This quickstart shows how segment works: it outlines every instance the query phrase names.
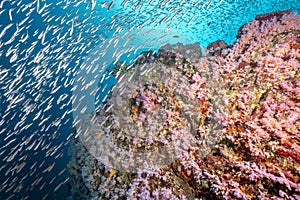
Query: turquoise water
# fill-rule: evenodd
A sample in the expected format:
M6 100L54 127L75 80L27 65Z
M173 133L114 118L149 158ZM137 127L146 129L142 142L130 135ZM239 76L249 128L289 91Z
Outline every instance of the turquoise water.
M258 14L289 9L295 12L300 12L300 3L296 0L283 1L275 0L265 2L257 0L237 1L221 1L213 0L210 5L201 0L197 5L190 1L179 0L171 1L133 1L122 4L122 1L64 1L54 1L44 0L24 1L0 1L0 99L1 103L0 112L0 156L1 160L0 177L0 199L43 199L63 199L68 196L68 182L67 164L70 158L68 153L69 139L76 136L71 133L72 127L76 122L76 116L80 115L81 108L87 107L86 113L93 111L97 103L102 102L106 92L115 81L111 77L101 82L105 69L110 66L118 59L125 60L129 63L143 50L157 50L162 44L179 42L186 43L200 42L201 47L205 47L211 42L221 39L230 44L235 41L235 36L240 26L253 19ZM92 84L95 88L80 90L74 86L84 80L97 80ZM81 73L92 60L96 67L93 73ZM104 92L96 91L98 95L94 96L89 93L102 85L110 84ZM79 96L84 98L74 98Z

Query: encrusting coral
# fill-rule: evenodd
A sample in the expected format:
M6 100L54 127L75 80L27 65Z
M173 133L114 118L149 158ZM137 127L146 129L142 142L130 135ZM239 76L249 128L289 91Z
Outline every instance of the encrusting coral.
M180 44L171 46L136 63L134 67L138 69L142 66L158 68L170 75L167 85L155 80L155 76L150 76L145 83L142 77L129 94L131 99L126 112L131 120L130 125L137 124L140 138L135 137L120 128L113 125L115 121L111 118L102 125L109 129L112 141L121 147L135 151L150 151L160 148L178 137L181 139L191 131L194 141L186 141L176 159L164 166L141 169L134 172L122 171L108 167L96 159L79 143L73 146L74 159L70 164L70 171L74 185L84 184L85 188L81 196L77 193L74 199L86 198L97 199L300 199L300 15L288 11L256 16L256 19L246 24L240 29L237 41L229 48L221 41L222 46L211 45L206 54L211 56L190 55L183 50L184 46ZM207 71L212 69L223 83L212 83L207 75ZM220 120L222 125L212 130L214 120ZM114 112L98 112L105 117L112 116ZM207 145L209 139L211 139L211 145ZM163 123L155 124L163 119ZM158 111L161 118L157 118ZM190 110L184 107L191 106Z

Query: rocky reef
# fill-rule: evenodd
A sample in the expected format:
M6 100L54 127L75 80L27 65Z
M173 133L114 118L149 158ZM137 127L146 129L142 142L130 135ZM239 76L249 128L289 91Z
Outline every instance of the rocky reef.
M105 105L96 112L95 122L100 129L93 135L94 145L105 136L115 146L133 155L127 169L124 161L112 156L105 161L97 158L84 143L75 140L70 150L72 159L69 165L71 188L73 199L300 199L300 15L288 11L282 11L258 16L240 28L237 41L229 46L221 40L209 45L204 56L200 52L200 47L198 43L185 46L181 44L164 46L157 52L143 52L132 65L117 63L116 69L121 69L122 75ZM151 153L166 149L160 157ZM113 74L118 76L118 70L114 70ZM100 151L108 153L100 147Z

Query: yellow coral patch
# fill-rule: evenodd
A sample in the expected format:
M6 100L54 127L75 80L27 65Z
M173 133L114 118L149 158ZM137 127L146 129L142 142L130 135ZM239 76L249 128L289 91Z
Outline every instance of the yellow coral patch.
M97 135L98 139L99 138L104 134L101 132L99 132Z
M251 105L252 110L253 109L257 107L257 105L258 104L254 103L252 104Z
M132 123L136 118L135 117L135 116L131 116Z
M115 174L115 170L113 169L110 171L109 178L113 178L111 177Z
M136 106L134 106L131 111L133 112L131 113L134 113L138 112L138 107Z
M121 139L123 142L125 140L125 136L122 136Z

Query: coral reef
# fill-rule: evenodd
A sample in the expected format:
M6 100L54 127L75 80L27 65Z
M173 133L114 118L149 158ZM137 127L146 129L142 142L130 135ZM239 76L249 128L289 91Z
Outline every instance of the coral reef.
M300 15L288 11L257 16L256 19L246 24L240 29L237 41L230 47L220 41L211 45L207 52L207 56L195 55L196 45L187 47L180 44L173 46L168 45L156 54L152 52L144 53L133 66L136 76L124 73L123 87L128 88L122 93L121 89L112 95L102 111L98 112L97 122L103 127L101 134L95 135L95 138L108 134L115 145L136 152L151 152L179 139L182 144L174 157L163 165L139 168L135 171L123 171L105 165L91 155L86 147L79 143L74 144L72 148L73 160L70 164L70 172L75 199L249 199L300 199ZM217 53L213 53L213 48L217 48ZM123 106L113 108L114 104ZM127 104L122 102L127 97ZM78 188L78 184L86 186ZM117 94L122 98L116 99ZM128 120L122 121L123 116Z

